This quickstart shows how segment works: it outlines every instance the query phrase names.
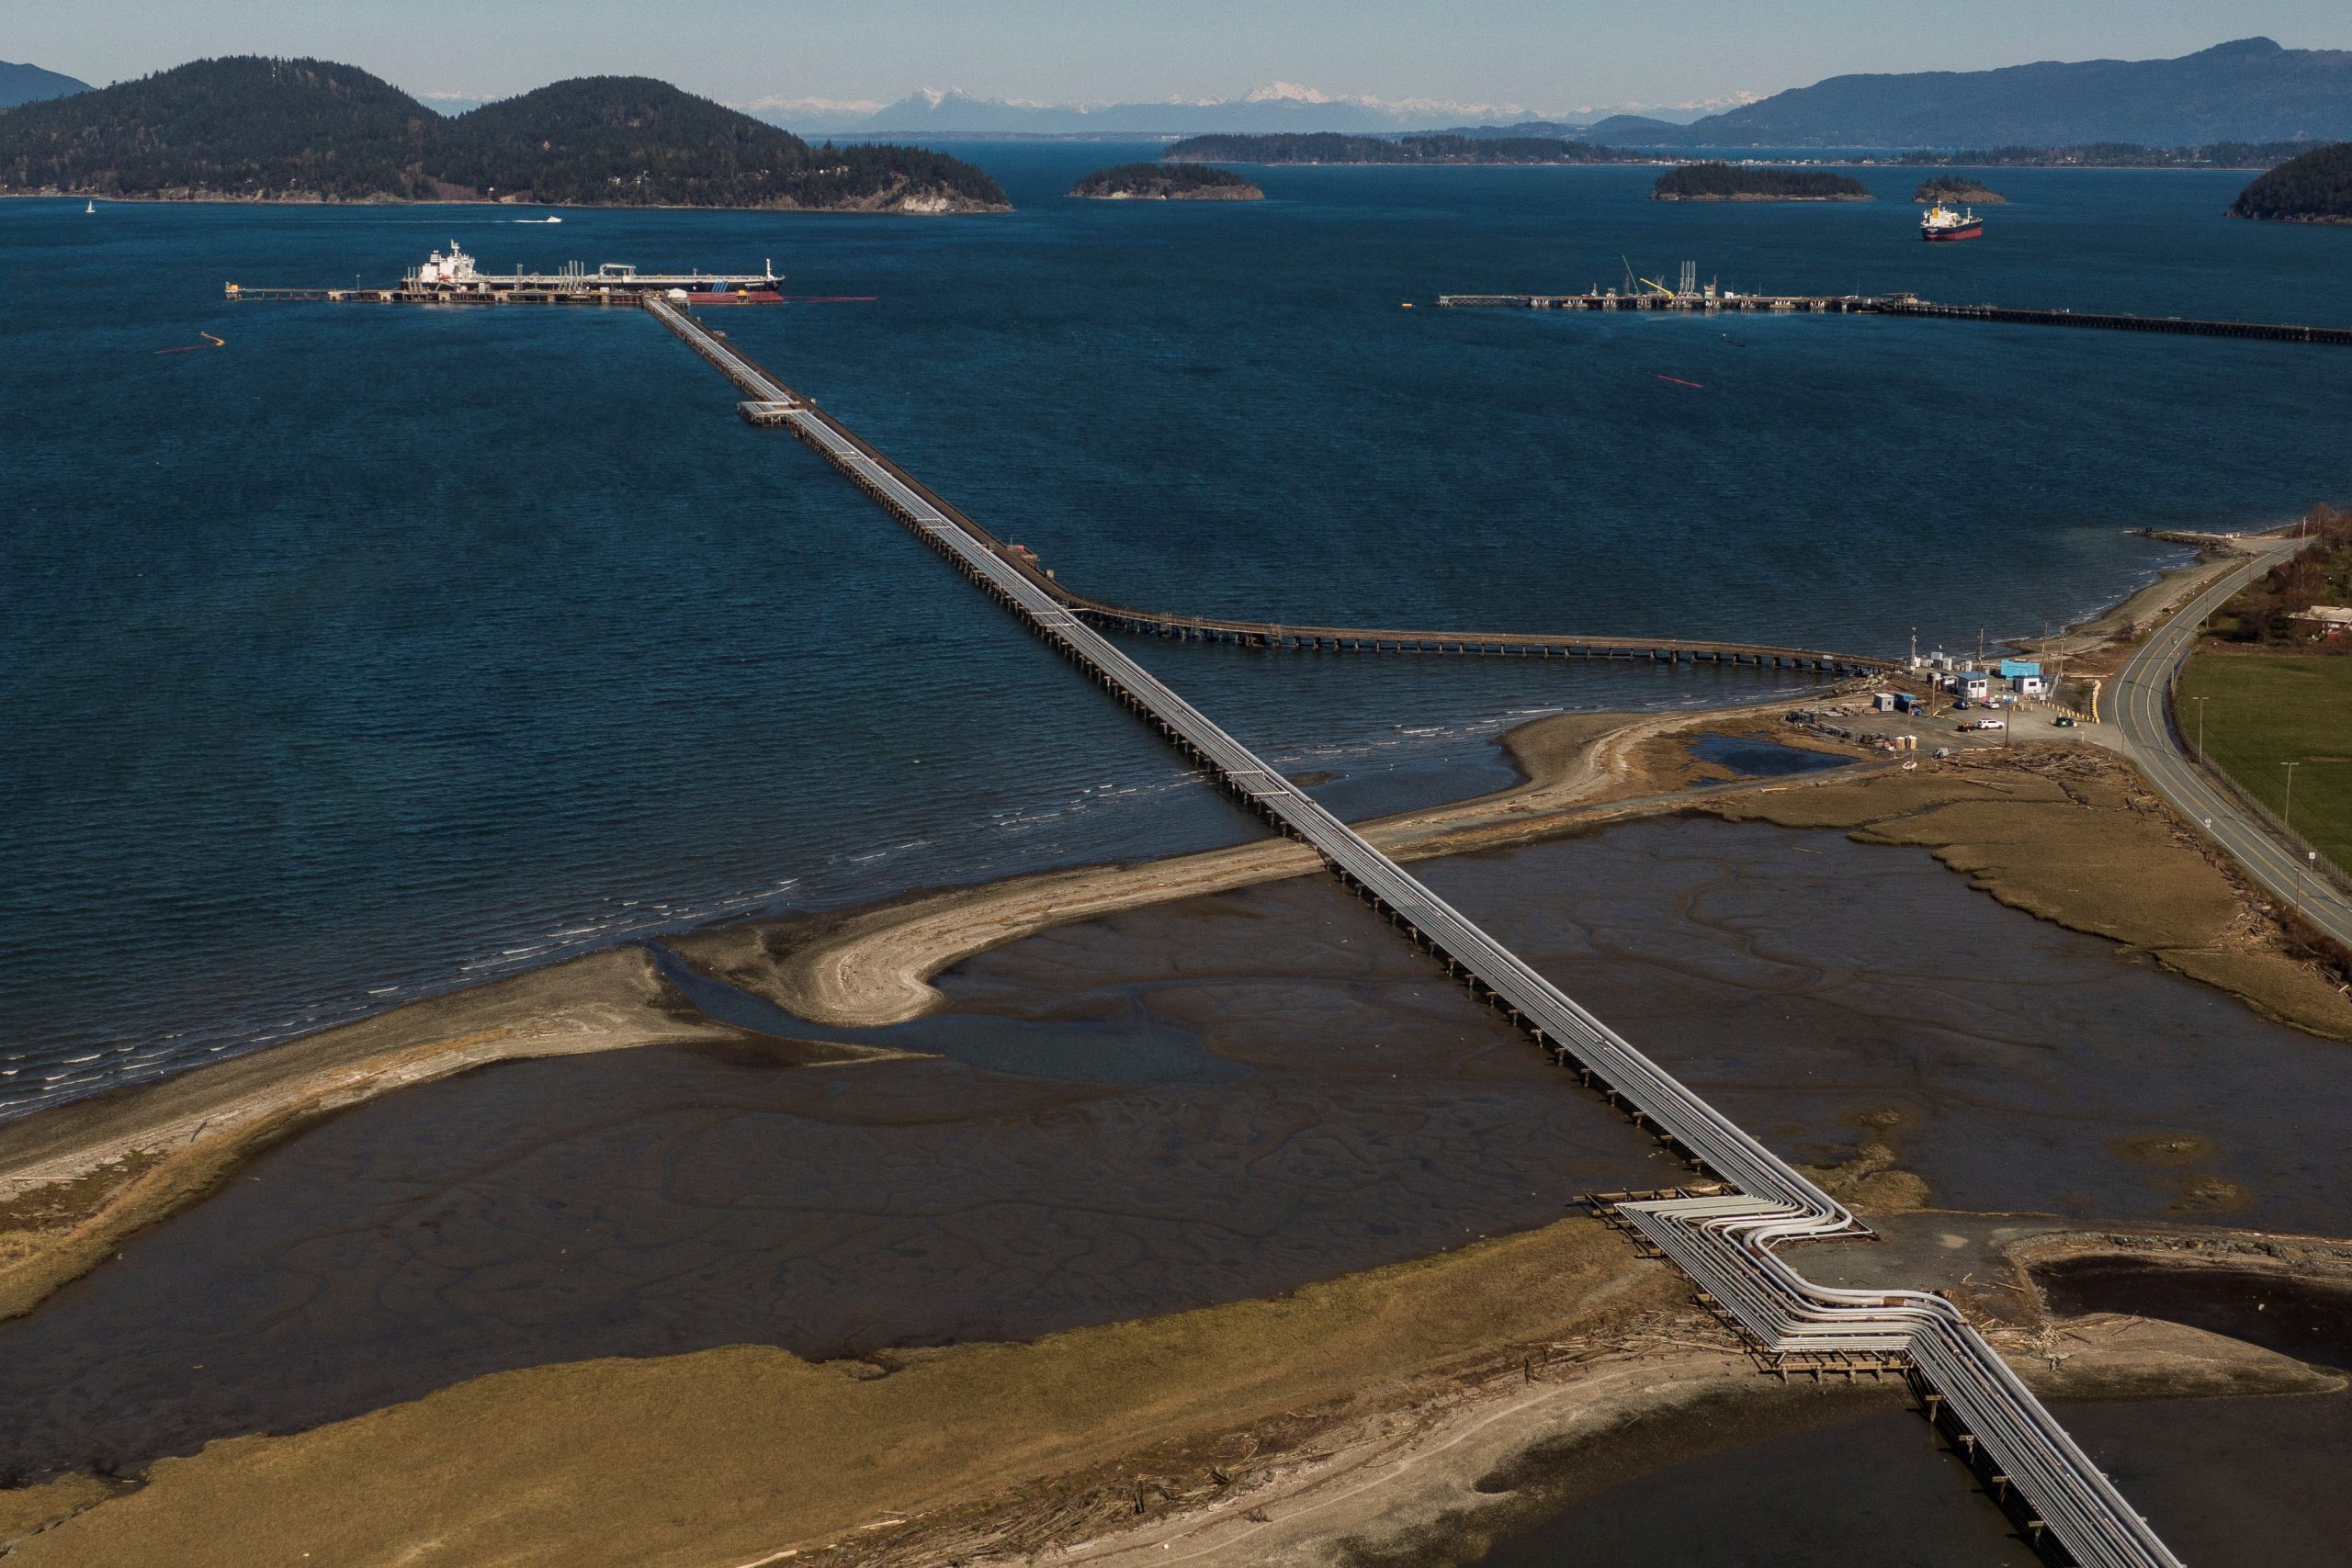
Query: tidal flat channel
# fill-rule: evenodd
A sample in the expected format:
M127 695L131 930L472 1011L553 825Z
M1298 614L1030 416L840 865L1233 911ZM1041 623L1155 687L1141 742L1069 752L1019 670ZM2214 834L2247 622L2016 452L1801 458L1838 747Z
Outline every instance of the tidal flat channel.
M0 1472L130 1466L231 1433L302 1428L505 1367L761 1341L819 1359L900 1345L1007 1338L1258 1295L1552 1220L1577 1192L1673 1179L1650 1145L1554 1070L1331 884L1310 879L1077 924L981 955L941 978L951 1012L858 1038L935 1053L922 1059L789 1070L752 1048L650 1050L495 1066L364 1105L288 1143L0 1334ZM1990 901L1918 852L1859 846L1832 834L1678 818L1429 867L1431 881L1761 1134L1802 1159L1836 1160L1865 1136L1889 1140L1941 1205L2111 1218L2199 1217L2220 1181L2239 1222L2345 1233L2345 1049L2265 1022L2231 1000ZM2187 1134L2198 1140L2193 1166L2135 1161L2133 1139Z
M1555 1220L1577 1192L1662 1180L1655 1145L1555 1072L1336 886L1318 878L1052 933L976 960L946 982L956 1011L860 1037L941 1055L840 1067L784 1067L755 1046L637 1050L588 1058L505 1064L385 1098L317 1126L259 1159L207 1202L136 1238L111 1262L0 1330L0 1472L132 1464L229 1433L307 1427L503 1368L759 1341L821 1359L891 1346L1009 1338L1257 1296Z
M1622 1568L1670 1562L1679 1568L1813 1568L1824 1562L1871 1563L1876 1568L2039 1568L2044 1560L2016 1535L1957 1457L1932 1449L1927 1425L1910 1411L1883 1408L1743 1439L1709 1427L1737 1429L1741 1417L1715 1416L1660 1422L1652 1448L1673 1442L1702 1450L1604 1488L1500 1540L1476 1561L1481 1568ZM2352 1503L2340 1482L2352 1469L2352 1393L2284 1397L2061 1404L2059 1412L2072 1432L2164 1533L2170 1548L2196 1568L2268 1568L2278 1563L2340 1563L2352 1525ZM1511 1478L1522 1485L1543 1484L1531 1463ZM1607 1472L1605 1455L1564 1460Z
M1558 1511L1502 1539L1476 1561L1484 1568L1548 1568L1664 1561L1696 1568L1795 1568L1833 1560L1957 1568L2031 1568L2042 1561L2005 1527L1964 1465L1929 1441L1925 1422L1869 1396L1824 1406L1831 1419L1737 1407L1684 1413L1638 1427L1623 1448L1647 1450L1633 1459L1591 1450L1529 1457L1495 1483L1563 1498ZM2059 1408L2070 1430L2163 1532L2176 1553L2199 1568L2267 1568L2270 1564L2341 1562L2352 1533L2352 1497L2341 1482L2352 1470L2352 1391L2288 1397L2068 1403ZM2155 1268L2143 1261L2090 1257L2036 1271L2057 1313L2122 1312L2173 1319L2327 1366L2352 1369L2352 1298L2338 1285L2219 1268Z
M1932 1207L1991 1213L2035 1212L2084 1220L2214 1223L2340 1236L2352 1235L2352 1152L2339 1134L2352 1120L2352 1048L2265 1020L2236 999L2087 936L2003 907L1919 851L1858 844L1833 833L1686 818L1657 819L1498 854L1458 857L1427 868L1428 881L1623 1033L1772 1145L1805 1162L1834 1163L1875 1140L1928 1183Z

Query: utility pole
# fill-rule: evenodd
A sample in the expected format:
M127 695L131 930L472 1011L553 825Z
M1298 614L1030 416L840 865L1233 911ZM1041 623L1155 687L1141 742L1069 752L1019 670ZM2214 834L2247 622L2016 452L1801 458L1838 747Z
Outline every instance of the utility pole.
M2284 818L2284 827L2290 840L2290 852L2293 840L2293 832L2291 825L2291 795L2293 771L2297 765L2296 761L2290 761L2284 763L2287 774ZM2301 894L2303 862L2299 860L2295 862L2295 876L2293 903L2296 915L2300 919L2301 908Z
M2198 737L2197 750L2198 760L2201 766L2206 762L2204 733L2205 704L2209 698L2200 694L2193 699L2198 705Z

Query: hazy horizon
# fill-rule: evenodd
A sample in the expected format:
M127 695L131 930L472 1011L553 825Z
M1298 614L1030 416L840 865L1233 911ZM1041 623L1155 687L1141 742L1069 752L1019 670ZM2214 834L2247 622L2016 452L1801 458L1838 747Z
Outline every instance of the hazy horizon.
M923 89L1056 105L1229 100L1276 86L1320 96L1531 114L1714 109L1849 72L1977 70L2039 60L2171 57L2261 33L2290 48L2352 48L2352 25L2339 6L2302 0L2212 5L2161 0L2124 6L2109 0L1983 0L1962 12L1904 12L1867 0L1793 0L1769 12L1723 0L1690 0L1664 25L1625 28L1622 6L1577 1L1476 0L1442 13L1396 0L1293 0L1278 8L1227 0L1005 0L981 6L947 0L886 0L841 13L741 0L707 0L683 13L692 22L646 28L642 6L609 0L512 0L496 9L435 0L390 8L343 0L230 0L199 8L152 0L124 0L103 29L66 0L18 0L0 52L101 85L215 54L312 55L358 65L429 101L492 100L576 74L651 74L729 104L819 117L879 107Z

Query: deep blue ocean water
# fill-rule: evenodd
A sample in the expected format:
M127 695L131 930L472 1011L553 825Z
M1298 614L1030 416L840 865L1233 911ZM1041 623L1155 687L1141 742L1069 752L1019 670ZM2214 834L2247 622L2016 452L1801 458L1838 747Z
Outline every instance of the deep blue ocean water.
M2259 525L2351 490L2352 354L2250 343L1873 320L1612 319L1429 309L1438 292L1576 288L1691 261L1728 286L2343 323L2352 320L2352 232L2225 220L2234 173L2007 171L1985 242L1923 247L1903 171L1864 172L1882 203L1795 207L1651 204L1647 169L1264 169L1265 204L1091 204L1059 196L1079 175L1149 147L970 144L1022 210L968 220L577 211L545 228L494 209L1 203L0 683L0 1117L597 944L729 915L877 897L911 886L1231 841L1253 831L1120 713L790 440L736 422L731 388L637 313L226 304L220 285L386 281L454 237L492 268L625 259L650 268L746 269L772 256L795 293L877 298L731 313L722 323L752 352L1077 586L1148 605L1402 626L1677 632L1878 649L2035 631L2113 600L2177 557L2122 529ZM1239 734L1363 811L1498 779L1487 736L1548 708L1715 701L1776 690L1753 676L1605 667L1293 659L1152 645L1145 656Z

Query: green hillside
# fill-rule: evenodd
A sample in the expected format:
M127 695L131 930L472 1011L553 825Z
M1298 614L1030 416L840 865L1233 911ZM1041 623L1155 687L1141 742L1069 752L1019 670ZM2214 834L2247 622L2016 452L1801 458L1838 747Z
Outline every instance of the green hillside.
M403 92L357 68L317 61L240 57L197 62L131 82L0 111L0 180L14 190L50 188L103 196L203 194L303 199L359 199L430 194L419 166L423 138L438 117Z
M433 172L441 180L487 194L523 193L543 203L849 209L933 203L953 210L1003 207L1007 199L993 180L974 166L941 153L898 146L860 144L818 149L784 130L650 78L606 76L569 80L473 110L448 122L428 143Z
M1849 176L1816 171L1735 165L1723 163L1704 163L1679 166L1661 175L1654 185L1652 197L1658 200L1799 201L1846 201L1872 199L1865 186Z
M2267 38L2247 38L2172 59L2047 61L1984 70L1839 75L1645 137L1650 145L1701 147L2054 147L2105 142L2177 147L2227 141L2322 141L2352 136L2352 51L2285 49Z
M483 197L572 205L669 206L933 212L1004 209L1005 196L987 175L962 161L920 149L871 145L816 148L786 131L648 77L597 77L565 81L447 120L389 84L354 67L316 61L240 57L197 62L134 82L0 112L0 188L122 197L353 201Z
M1193 164L1136 163L1098 170L1080 179L1070 193L1073 197L1100 199L1263 200L1263 191L1229 170L1211 165Z
M2230 209L2233 216L2267 220L2352 223L2352 142L2340 142L2310 151L2260 175L2243 190Z

